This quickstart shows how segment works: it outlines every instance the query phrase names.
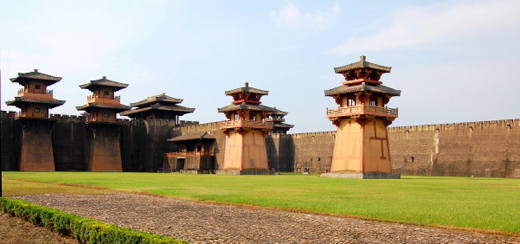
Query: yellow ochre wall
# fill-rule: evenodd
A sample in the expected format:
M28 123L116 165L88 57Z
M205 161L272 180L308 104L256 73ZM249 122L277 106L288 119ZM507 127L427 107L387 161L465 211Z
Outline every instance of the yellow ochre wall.
M268 163L265 139L260 130L250 130L243 136L234 130L230 130L226 140L226 144L223 170L247 170L252 169L269 170Z
M341 119L337 132L331 168L331 172L341 173L342 172L368 173L372 172L391 173L391 163L389 153L387 132L384 124L384 120L380 119L372 119L362 128L353 118ZM386 158L381 159L382 156Z
M364 142L364 172L367 173L373 172L384 173L392 173L387 132L383 119L371 119L371 121L366 124L364 132L365 133Z
M243 136L238 133L234 130L229 130L229 134L226 138L225 151L224 159L224 163L223 170L241 170L242 152Z
M339 126L337 131L333 156L331 167L331 172L361 172L361 153L362 139L361 128L357 122L353 119L342 119Z

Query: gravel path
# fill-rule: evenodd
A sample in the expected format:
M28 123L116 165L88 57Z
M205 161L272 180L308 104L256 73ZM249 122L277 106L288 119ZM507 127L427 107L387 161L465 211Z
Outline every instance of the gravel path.
M131 194L92 195L43 194L22 196L17 198L41 205L110 223L120 226L170 236L193 243L302 243L306 242L319 243L499 243L520 243L520 237L509 237L408 225L361 220L348 218L306 214L264 209L254 209L229 205L207 204L150 196Z

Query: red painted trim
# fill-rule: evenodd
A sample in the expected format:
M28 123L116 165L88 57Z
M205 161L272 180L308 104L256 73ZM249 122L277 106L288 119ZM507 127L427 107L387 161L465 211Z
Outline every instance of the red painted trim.
M382 84L383 82L375 80L371 80L366 78L361 78L359 79L344 81L343 80L342 84L347 85L354 85L361 84L362 82L374 84Z
M362 173L366 172L365 171L364 160L364 146L365 128L365 124L368 122L364 122L362 125L360 122L361 128L361 145L360 150L361 148L361 153L360 168ZM356 119L356 122L360 123L357 120L359 119ZM366 121L366 119L363 119L363 121Z
M390 152L389 141L387 138L386 143L387 141L388 157L388 158L390 162L391 165L391 159ZM387 127L385 127L385 128L385 134L388 139L388 132ZM393 170L390 164L390 173L393 173Z

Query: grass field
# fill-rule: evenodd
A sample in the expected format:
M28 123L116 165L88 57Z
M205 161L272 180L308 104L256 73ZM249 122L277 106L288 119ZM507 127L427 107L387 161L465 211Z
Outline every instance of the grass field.
M263 206L284 209L355 216L386 221L435 226L463 227L488 230L493 230L509 233L520 234L520 179L447 177L428 177L406 176L399 180L372 180L321 178L317 175L238 176L143 173L45 172L3 172L3 187L5 196L24 194L62 192L102 194L107 192L100 189L71 187L52 184L33 183L9 179L20 179L116 189L131 192L143 192L183 199Z

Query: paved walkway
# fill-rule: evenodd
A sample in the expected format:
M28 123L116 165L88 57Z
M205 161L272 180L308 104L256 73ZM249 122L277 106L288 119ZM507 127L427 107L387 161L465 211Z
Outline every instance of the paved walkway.
M17 198L41 205L110 223L120 226L170 236L193 243L303 243L307 242L316 243L520 243L520 238L490 235L470 232L441 229L355 219L287 212L267 209L253 209L228 205L208 204L176 200L166 198L133 194L91 195L44 194L23 196Z

